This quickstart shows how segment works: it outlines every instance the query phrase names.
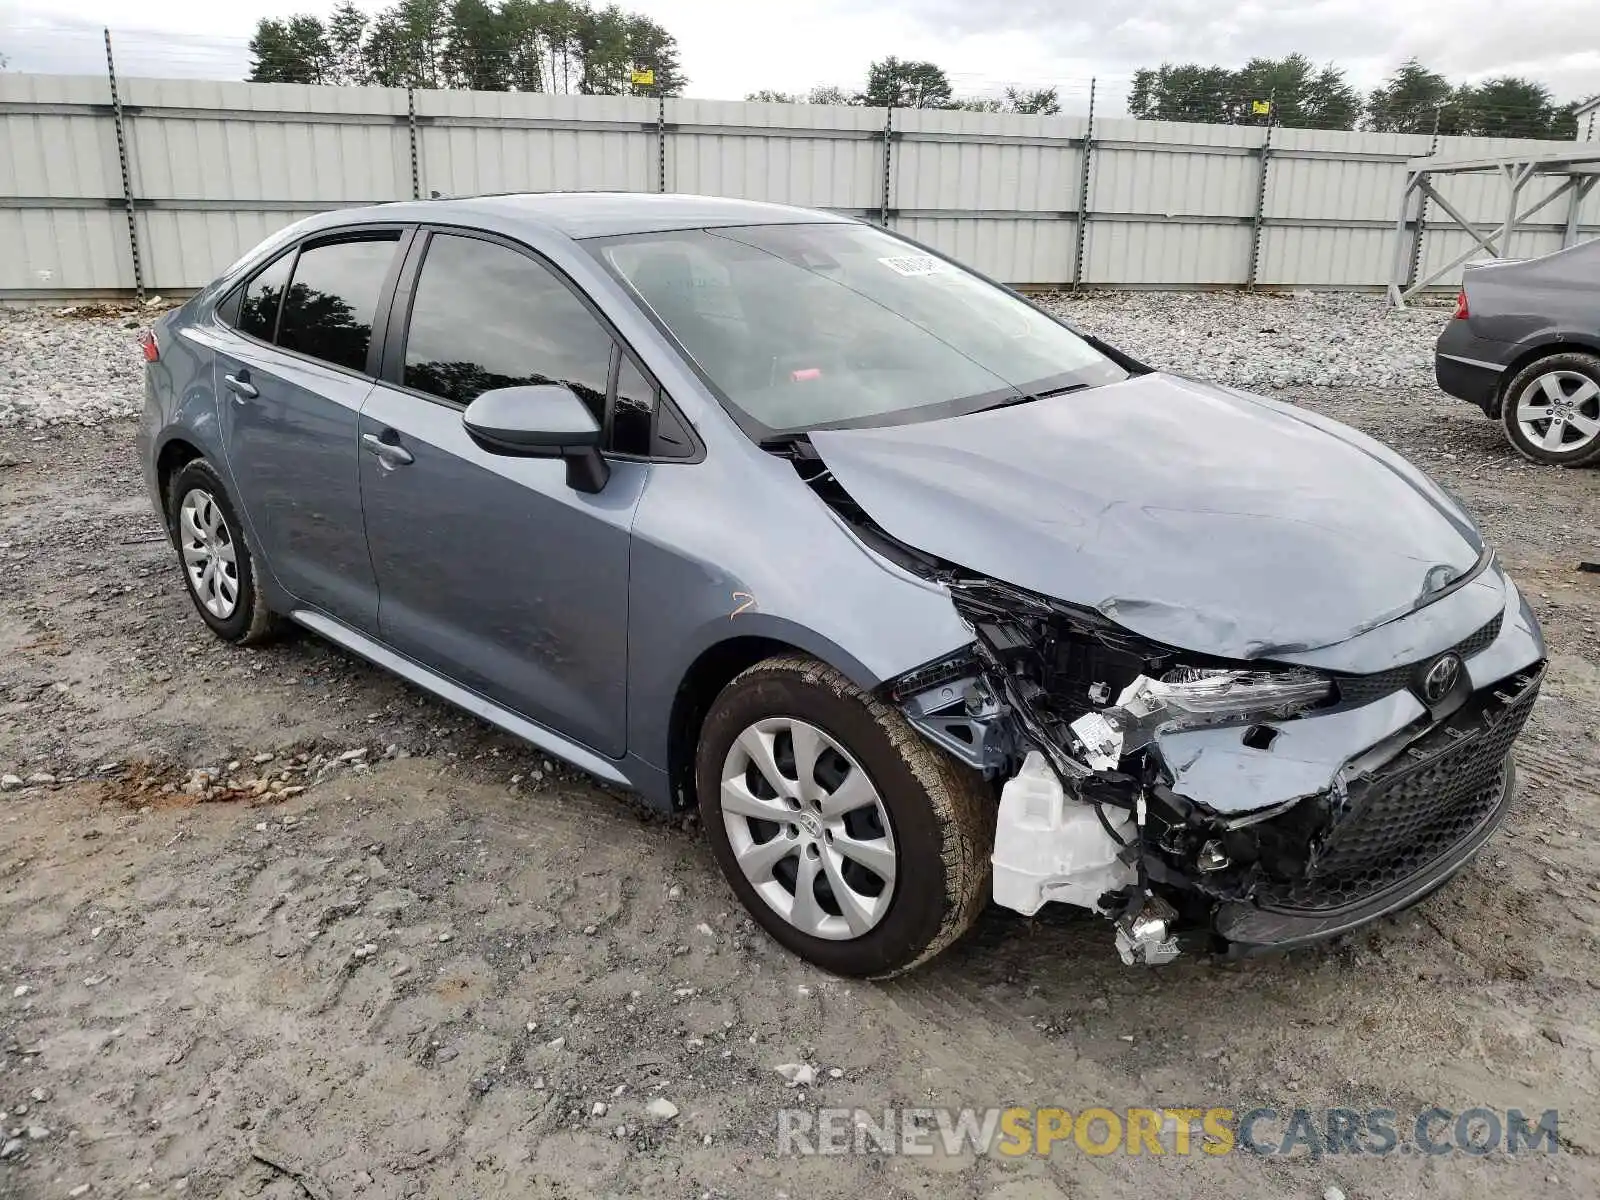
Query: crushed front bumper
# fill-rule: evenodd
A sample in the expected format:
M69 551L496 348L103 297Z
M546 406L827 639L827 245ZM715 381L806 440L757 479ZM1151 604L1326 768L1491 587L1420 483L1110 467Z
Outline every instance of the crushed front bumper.
M1494 568L1426 615L1468 632L1424 658L1412 651L1396 665L1372 670L1386 655L1355 656L1368 670L1358 675L1319 663L1336 687L1335 703L1318 712L1188 727L1175 722L1154 728L1142 749L1119 749L1113 768L1101 765L1111 751L1082 720L1070 728L1079 741L1056 743L1069 771L1016 770L1002 788L994 854L996 902L1028 915L1049 901L1076 904L1111 918L1125 962L1160 963L1182 951L1245 954L1293 947L1338 935L1416 902L1456 874L1502 822L1514 798L1511 747L1534 706L1544 668L1544 648L1534 617L1515 587ZM983 706L962 709L973 728L950 749L986 771L1015 747L1042 748L1043 723L1005 722L1006 705L1020 716L1029 699L991 667ZM907 714L931 737L940 732L911 704ZM1112 706L1123 731L1138 712ZM1445 666L1443 692L1428 683Z
M1343 813L1329 831L1310 872L1291 883L1265 883L1247 900L1224 901L1213 911L1212 932L1235 955L1287 949L1330 938L1417 903L1462 870L1505 818L1515 798L1515 770L1510 747L1531 713L1542 678L1541 664L1480 692L1462 710L1426 733L1395 760L1351 783Z
M1229 954L1241 956L1294 949L1338 936L1419 903L1463 870L1508 814L1515 792L1515 764L1509 756L1505 761L1498 802L1469 834L1414 874L1400 877L1388 885L1349 903L1322 908L1279 908L1268 902L1229 902L1217 908L1212 931L1226 944Z
M1515 794L1511 748L1536 703L1546 651L1531 607L1491 558L1444 597L1341 643L1275 655L1267 669L1144 641L1100 615L988 580L951 583L956 607L976 635L972 645L889 682L885 691L923 735L1000 786L992 861L995 902L1027 916L1060 901L1109 918L1124 962L1158 964L1185 952L1257 953L1332 937L1415 903L1459 871L1504 819ZM1221 679L1223 689L1252 690L1230 708L1196 684Z

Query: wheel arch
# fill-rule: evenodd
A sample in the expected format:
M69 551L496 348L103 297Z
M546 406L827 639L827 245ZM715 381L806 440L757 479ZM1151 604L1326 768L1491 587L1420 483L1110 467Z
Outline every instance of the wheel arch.
M166 439L157 453L155 466L157 482L162 509L170 531L172 516L167 506L169 485L177 472L190 462L205 457L204 453L196 444L179 433L175 433Z
M833 645L818 645L819 638L777 625L757 632L744 632L717 640L702 648L682 673L671 704L666 733L666 766L672 806L677 809L692 807L695 800L694 766L700 731L716 697L738 675L765 659L799 653L824 661L867 690L880 682L858 661Z
M1565 353L1581 353L1600 356L1600 340L1578 332L1553 333L1537 344L1523 347L1501 372L1499 386L1496 391L1490 416L1497 419L1501 416L1509 385L1523 370L1542 359Z

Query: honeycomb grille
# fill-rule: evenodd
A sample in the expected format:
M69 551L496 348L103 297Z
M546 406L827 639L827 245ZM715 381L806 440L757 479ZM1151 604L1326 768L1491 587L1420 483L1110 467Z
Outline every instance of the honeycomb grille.
M1404 689L1420 663L1411 663L1366 676L1342 676L1336 678L1340 702L1347 705L1365 704ZM1492 620L1449 649L1464 661L1485 649L1499 636L1504 614L1496 614Z
M1333 909L1361 900L1420 871L1478 828L1504 802L1510 747L1530 714L1538 692L1538 676L1519 676L1480 696L1477 729L1467 733L1455 719L1438 726L1391 764L1350 787L1350 806L1327 839L1309 877L1290 883L1272 885L1259 894L1260 901L1278 909Z
M1506 778L1502 761L1502 773L1495 783L1470 794L1459 807L1445 814L1423 830L1415 843L1385 861L1344 868L1336 874L1323 873L1290 885L1277 885L1258 894L1258 900L1272 908L1298 910L1338 909L1362 901L1418 873L1479 827L1503 800Z

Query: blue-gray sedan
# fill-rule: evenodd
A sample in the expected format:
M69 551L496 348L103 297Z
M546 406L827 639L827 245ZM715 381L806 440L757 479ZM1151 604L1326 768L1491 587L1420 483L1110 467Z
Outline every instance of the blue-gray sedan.
M140 456L198 615L223 639L248 644L293 621L664 809L696 806L731 888L776 940L833 971L878 977L924 962L962 933L989 899L1023 912L1067 902L1102 914L1125 961L1160 962L1193 950L1245 952L1324 939L1418 900L1466 864L1514 802L1511 745L1535 701L1545 654L1532 614L1464 511L1416 468L1366 436L1290 405L1152 370L934 252L874 226L820 212L687 195L553 194L404 203L316 215L273 236L149 332Z

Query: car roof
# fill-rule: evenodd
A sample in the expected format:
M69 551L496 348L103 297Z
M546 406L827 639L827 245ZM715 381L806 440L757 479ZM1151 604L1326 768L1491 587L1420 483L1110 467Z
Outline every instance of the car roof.
M578 239L613 235L723 226L843 222L849 218L821 211L754 201L684 194L611 192L549 192L444 198L404 204L408 210L426 209L426 215L416 218L408 211L406 219L470 222L473 216L491 215L503 221L536 225ZM380 207L361 215L369 219L385 212ZM345 209L340 215L347 220L359 215Z

